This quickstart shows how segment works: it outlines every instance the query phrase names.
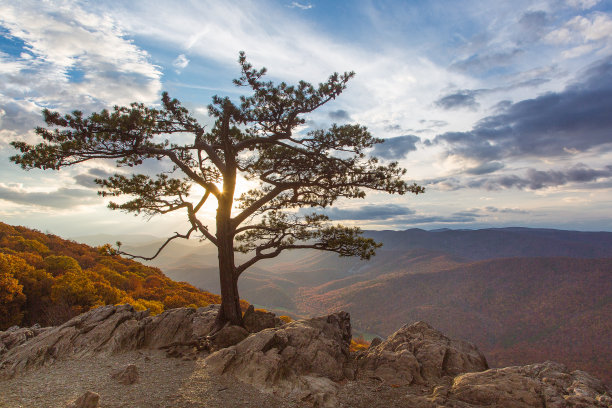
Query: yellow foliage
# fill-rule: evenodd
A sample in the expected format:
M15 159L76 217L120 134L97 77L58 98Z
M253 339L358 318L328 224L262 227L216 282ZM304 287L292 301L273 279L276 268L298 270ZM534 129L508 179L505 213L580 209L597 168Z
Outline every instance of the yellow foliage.
M352 352L360 351L369 349L370 343L371 342L368 342L364 339L362 335L358 336L358 337L351 339L350 350Z
M289 323L293 321L294 320L290 317L285 315L281 315L280 317L279 315L279 319L285 323Z
M25 263L21 259L10 255L0 254L0 331L9 327L20 323L23 316L23 312L21 312L21 306L25 303L26 298L22 291L23 287L14 276L14 272L18 264Z

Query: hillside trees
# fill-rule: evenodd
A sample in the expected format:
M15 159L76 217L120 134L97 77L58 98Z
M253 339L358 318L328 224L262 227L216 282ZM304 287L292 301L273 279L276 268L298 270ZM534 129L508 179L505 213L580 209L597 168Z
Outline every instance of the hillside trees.
M228 322L240 325L242 321L237 282L242 273L260 260L275 257L287 250L307 248L335 252L343 256L359 256L363 259L371 258L379 244L361 236L360 229L331 224L327 216L315 213L303 216L297 210L304 207L328 207L341 198L363 198L368 190L399 194L424 192L423 187L402 180L405 171L395 162L384 165L366 155L368 149L381 142L360 125L333 125L328 130L299 131L305 123L304 116L339 96L354 73L334 74L316 87L302 80L296 85L276 84L264 80L265 69L255 70L241 52L239 59L241 74L234 84L250 89L251 95L240 97L239 103L215 95L208 113L216 122L207 130L176 100L163 93L161 108L147 107L140 103L94 113L86 117L78 110L65 115L47 110L43 112L47 126L35 129L44 141L36 146L21 142L11 143L22 153L10 159L25 169L37 168L57 170L93 159L112 159L119 167L139 168L148 158L168 162L172 170L154 176L135 172L128 175L123 173L96 180L103 196L129 196L129 200L119 203L111 202L109 208L150 216L180 211L185 213L189 226L185 232L172 235L160 249L173 239L189 239L193 234L208 240L217 247L222 303L217 321L219 327ZM208 200L216 200L214 232L198 214ZM259 185L237 197L236 188L239 175ZM248 254L247 260L238 264L234 256L236 251ZM184 133L192 136L189 143L178 143Z

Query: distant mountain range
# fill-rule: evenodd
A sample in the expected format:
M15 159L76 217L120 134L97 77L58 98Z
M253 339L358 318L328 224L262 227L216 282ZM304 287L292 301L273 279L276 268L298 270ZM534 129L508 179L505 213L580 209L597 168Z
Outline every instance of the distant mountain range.
M350 312L355 329L374 335L388 335L404 322L424 320L451 336L472 340L485 352L491 366L504 366L551 359L563 362L573 368L586 369L612 384L612 233L520 228L500 228L476 230L446 230L366 231L366 235L384 244L372 261L366 262L318 251L294 251L262 263L247 271L239 281L240 296L254 304L300 316L315 315L342 309ZM198 287L218 293L216 249L207 243L178 242L151 264L160 267L171 279L188 281ZM141 240L123 249L152 255L161 241Z

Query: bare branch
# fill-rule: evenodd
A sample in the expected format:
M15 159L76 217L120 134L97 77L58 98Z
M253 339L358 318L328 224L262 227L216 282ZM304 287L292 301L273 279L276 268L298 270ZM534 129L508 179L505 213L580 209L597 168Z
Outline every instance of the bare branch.
M161 246L153 256L149 257L135 255L118 250L116 253L120 255L128 257L130 259L134 259L151 260L155 259L170 242L178 238L189 239L191 233L197 229L192 227L186 234L180 234L177 232L172 236L167 239Z

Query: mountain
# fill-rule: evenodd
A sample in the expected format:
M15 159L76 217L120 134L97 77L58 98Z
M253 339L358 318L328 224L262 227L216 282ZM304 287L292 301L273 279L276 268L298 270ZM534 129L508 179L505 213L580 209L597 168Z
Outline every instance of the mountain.
M331 310L347 310L353 317L355 327L370 332L387 335L402 321L426 321L452 336L473 341L483 350L491 365L497 367L551 359L562 362L573 368L581 368L594 373L608 381L612 380L612 349L609 342L612 337L612 259L577 259L556 257L552 258L508 258L468 263L434 272L416 272L408 265L405 273L391 273L345 285L332 282L318 287L302 289L298 307L302 312L315 314Z
M366 235L385 244L369 262L319 251L302 251L288 252L277 258L260 263L243 274L239 281L240 295L254 304L295 316L310 316L340 310L350 311L356 331L365 332L367 337L377 335L384 336L404 322L424 320L450 335L473 341L485 352L492 366L513 365L555 359L574 368L585 368L612 384L612 351L608 339L612 338L612 264L612 233L520 228L499 228L478 230L445 230L365 231ZM184 242L161 254L153 263L175 280L183 280L214 292L219 291L215 249L205 242L196 247ZM159 242L132 248L137 253L152 253Z
M498 228L475 230L445 230L427 231L419 229L411 229L403 231L366 231L365 235L383 243L386 250L397 250L426 249L439 251L473 260L480 260L510 257L546 257L563 256L577 258L601 258L612 257L612 232L587 232L546 229L514 228Z

